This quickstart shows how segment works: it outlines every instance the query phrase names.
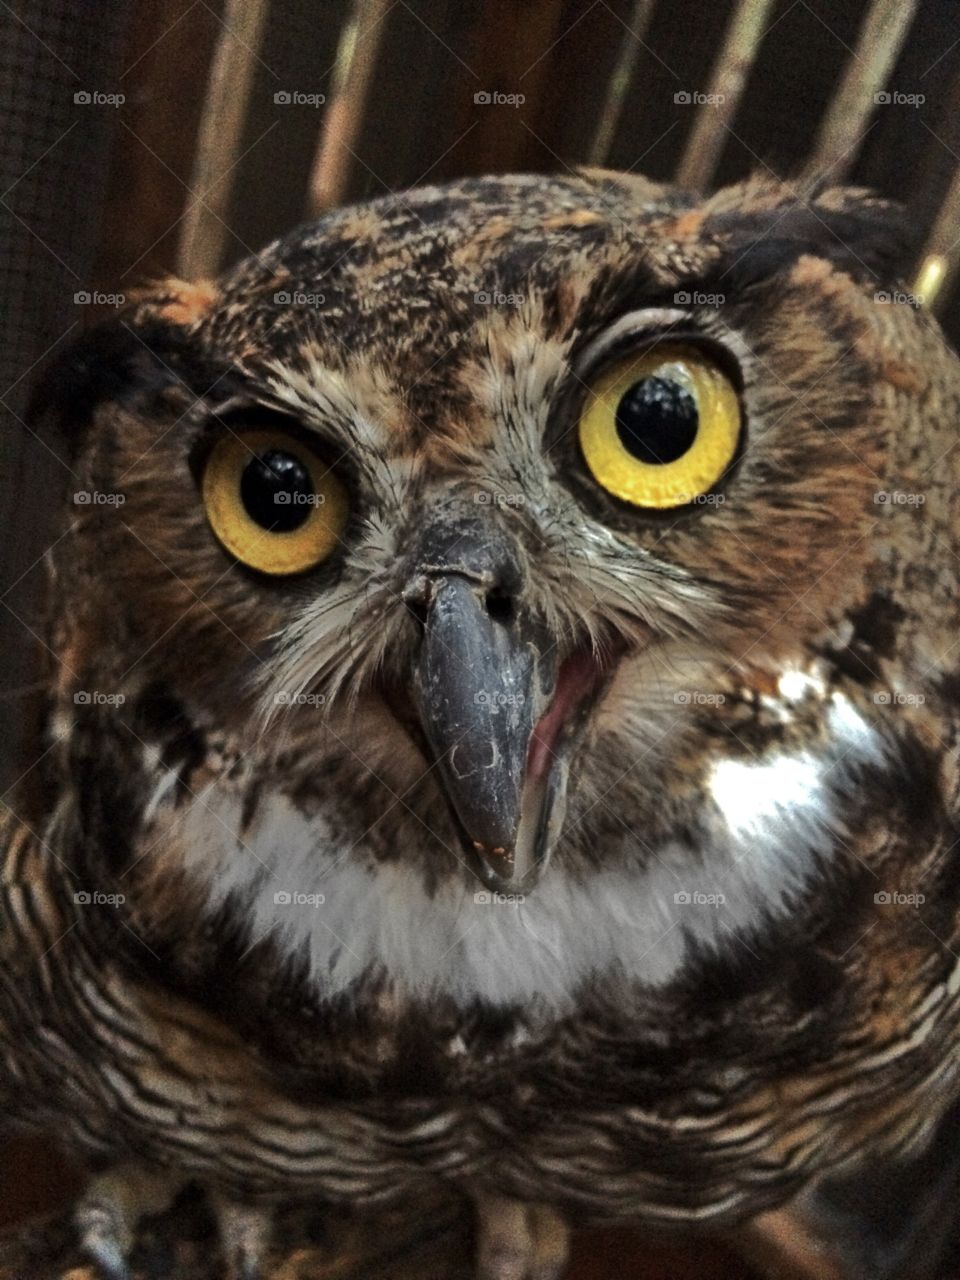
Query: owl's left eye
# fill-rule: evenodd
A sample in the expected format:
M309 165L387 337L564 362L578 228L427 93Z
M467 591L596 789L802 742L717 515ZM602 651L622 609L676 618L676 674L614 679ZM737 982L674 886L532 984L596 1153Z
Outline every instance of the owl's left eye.
M703 351L691 345L663 343L643 353L622 360L602 371L589 388L588 401L579 421L579 443L588 468L598 484L614 496L637 507L663 509L687 505L716 486L735 458L742 424L737 390L722 369Z
M202 495L208 521L219 542L242 563L268 575L289 575L304 572L325 560L334 550L346 524L349 500L343 484L315 452L291 434L279 430L240 433L222 438L214 446L203 470Z

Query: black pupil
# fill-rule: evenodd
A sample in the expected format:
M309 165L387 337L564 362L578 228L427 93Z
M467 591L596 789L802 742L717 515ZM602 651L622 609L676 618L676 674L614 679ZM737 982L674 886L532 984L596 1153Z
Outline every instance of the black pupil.
M654 465L672 462L685 454L695 441L698 425L698 409L693 395L679 383L667 377L651 376L635 382L622 396L617 407L616 424L619 438L629 453L641 462Z
M290 532L304 524L315 510L315 506L310 500L315 493L309 471L297 457L278 449L270 449L258 454L245 466L240 483L240 492L243 505L251 518L265 529L277 532Z

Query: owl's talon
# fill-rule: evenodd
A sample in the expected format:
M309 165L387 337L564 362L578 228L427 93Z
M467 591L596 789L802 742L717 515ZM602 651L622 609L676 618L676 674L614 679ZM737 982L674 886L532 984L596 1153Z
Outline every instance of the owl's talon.
M262 1260L270 1241L273 1221L273 1214L271 1210L230 1201L221 1196L214 1194L211 1198L218 1223L222 1249L226 1260L229 1280L260 1280Z
M478 1280L558 1280L565 1268L569 1249L569 1231L561 1216L551 1207L544 1205L531 1205L497 1196L479 1196L476 1201L478 1224Z
M132 1275L126 1261L125 1253L117 1240L108 1236L99 1236L91 1232L84 1235L81 1241L81 1248L90 1261L102 1280L132 1280Z
M74 1213L74 1220L80 1239L80 1247L96 1268L103 1280L131 1280L128 1257L133 1245L137 1224L144 1215L163 1211L173 1199L181 1185L165 1175L132 1163L119 1165L93 1179L79 1201Z

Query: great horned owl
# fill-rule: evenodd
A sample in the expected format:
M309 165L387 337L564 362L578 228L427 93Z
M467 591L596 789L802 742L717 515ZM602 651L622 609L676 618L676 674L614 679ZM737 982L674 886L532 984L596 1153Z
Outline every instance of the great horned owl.
M729 1226L783 1205L844 1275L895 1275L930 1215L905 1212L882 1248L851 1188L923 1155L939 1137L958 1091L957 587L958 364L931 321L896 290L901 228L890 208L862 193L749 182L704 200L628 177L592 171L572 178L498 177L425 188L329 214L207 284L162 283L81 342L43 379L37 415L65 427L75 474L51 565L47 742L5 824L0 1025L7 1116L58 1131L98 1172L76 1212L90 1255L119 1277L140 1215L192 1178L212 1192L235 1273L252 1276L278 1200L366 1205L437 1180L478 1202L480 1273L489 1280L546 1280L562 1271L567 1221L624 1221L685 1228Z

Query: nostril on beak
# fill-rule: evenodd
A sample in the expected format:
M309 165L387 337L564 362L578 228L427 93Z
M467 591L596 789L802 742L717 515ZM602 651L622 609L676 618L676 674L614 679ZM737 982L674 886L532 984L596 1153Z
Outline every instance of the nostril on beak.
M495 587L487 592L485 598L485 607L488 615L493 621L508 624L514 619L515 611L513 596L501 588Z
M416 598L410 598L404 597L404 604L409 614L414 621L421 632L425 631L428 612L428 606L424 600Z

